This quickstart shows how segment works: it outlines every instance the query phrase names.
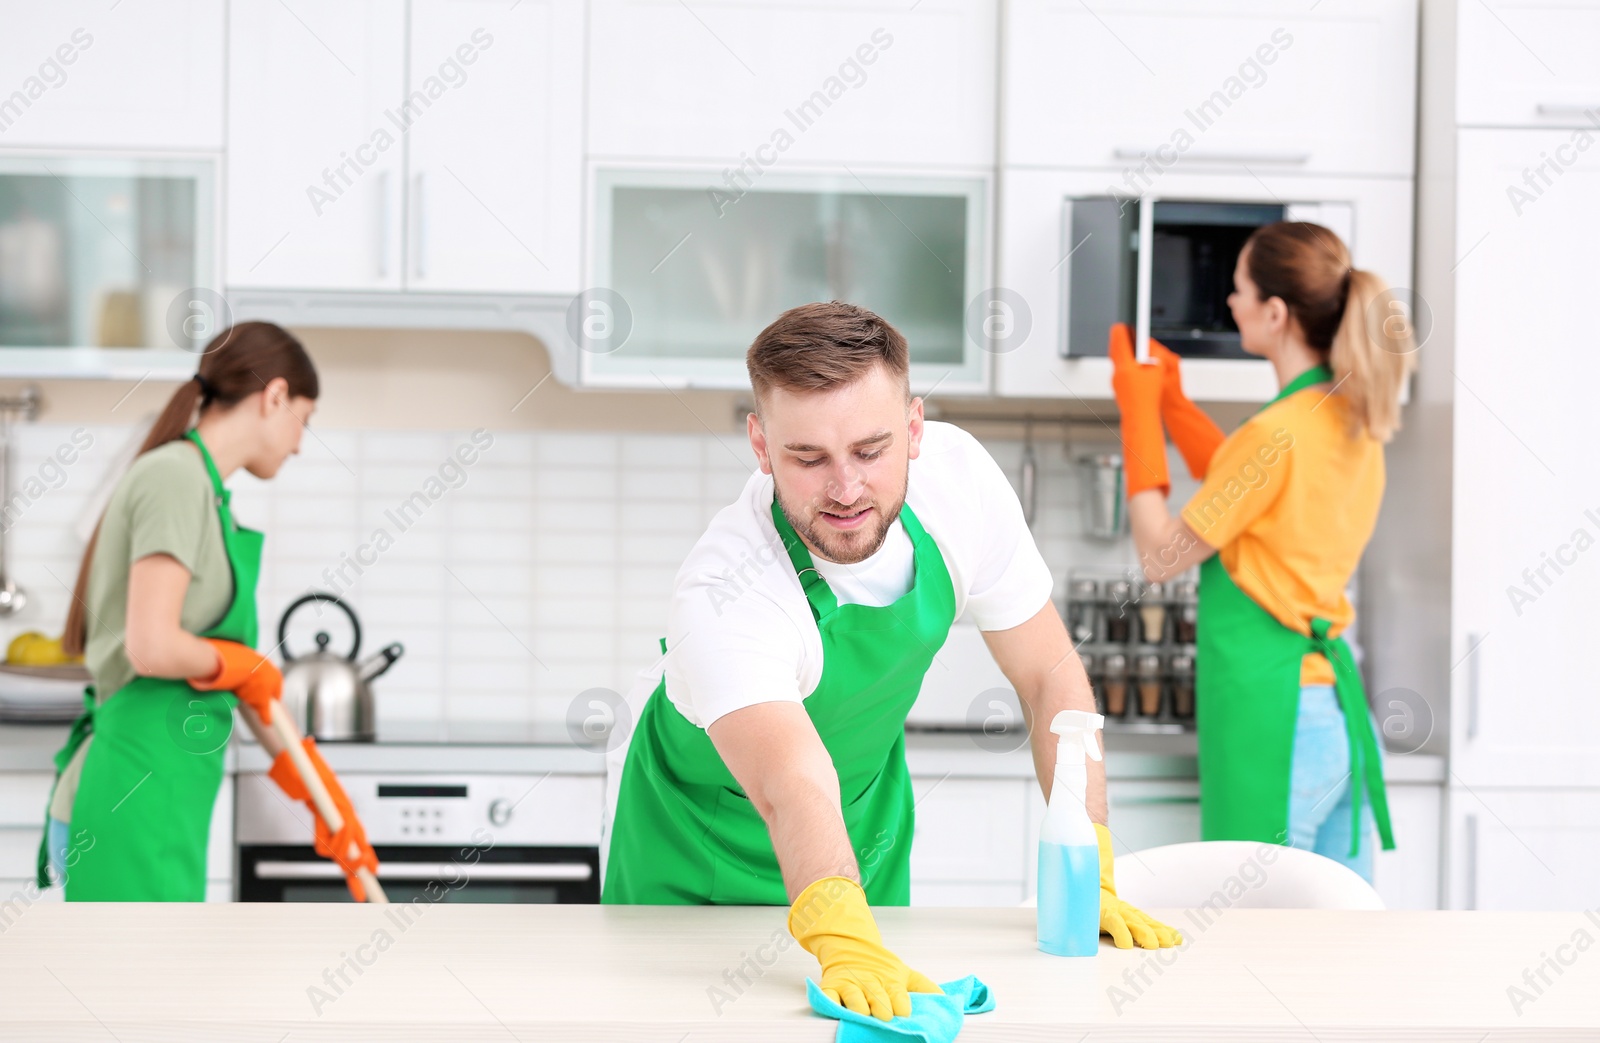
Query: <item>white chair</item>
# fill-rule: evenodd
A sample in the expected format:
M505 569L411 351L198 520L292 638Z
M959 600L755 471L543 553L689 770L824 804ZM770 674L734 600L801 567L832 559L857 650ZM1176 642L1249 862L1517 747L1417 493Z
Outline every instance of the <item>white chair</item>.
M1118 896L1137 907L1157 909L1296 908L1355 910L1385 910L1381 897L1361 876L1340 863L1308 851L1264 843L1237 841L1212 841L1168 845L1117 856L1114 869ZM1029 897L1022 906L1036 907L1036 897Z
M1350 910L1384 910L1382 897L1358 874L1341 863L1309 851L1272 844L1241 841L1213 841L1173 844L1126 854L1115 858L1115 874L1118 896L1140 908L1198 908L1209 904L1226 908L1304 908Z

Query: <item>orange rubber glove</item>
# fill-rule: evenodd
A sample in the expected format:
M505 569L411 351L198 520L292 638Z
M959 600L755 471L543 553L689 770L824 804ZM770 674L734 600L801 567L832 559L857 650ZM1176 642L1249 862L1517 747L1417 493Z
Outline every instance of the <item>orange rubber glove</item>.
M1161 420L1160 407L1164 378L1162 365L1139 363L1134 354L1132 330L1125 324L1119 323L1111 326L1108 353L1113 366L1112 387L1121 415L1120 423L1127 495L1130 499L1139 492L1157 488L1165 495L1170 489L1165 440Z
M788 922L789 933L821 964L820 988L827 997L854 1012L887 1021L896 1016L911 1015L910 992L939 993L939 986L910 967L885 947L861 886L847 877L835 876L816 880L799 895L791 907Z
M1150 342L1151 356L1160 360L1164 376L1161 398L1161 416L1167 433L1184 458L1192 477L1203 480L1208 471L1210 461L1225 437L1218 425L1198 406L1187 397L1182 388L1179 356L1153 338Z
M236 642L218 639L205 639L217 652L220 664L216 673L210 677L189 679L189 684L197 690L206 691L220 690L233 692L241 702L255 710L263 722L270 723L274 706L281 698L283 679L278 667L255 650Z
M303 747L326 788L343 821L341 829L335 834L316 809L288 751L281 751L274 760L268 776L292 799L303 801L311 809L315 823L314 849L319 854L336 862L345 873L348 887L357 902L365 902L365 889L357 873L358 868L365 867L376 876L379 862L348 797L334 773L321 756L313 738L308 736L303 739ZM359 851L354 858L349 854L353 844Z

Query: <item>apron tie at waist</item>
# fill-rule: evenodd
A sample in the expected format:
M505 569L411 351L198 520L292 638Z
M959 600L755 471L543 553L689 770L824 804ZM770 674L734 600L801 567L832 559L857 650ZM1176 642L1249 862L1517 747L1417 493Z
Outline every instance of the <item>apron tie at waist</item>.
M1311 621L1312 640L1318 653L1322 654L1333 667L1336 679L1335 690L1344 718L1349 748L1352 818L1350 858L1358 855L1362 834L1361 817L1364 795L1370 797L1382 848L1388 850L1394 847L1391 823L1376 736L1370 725L1367 707L1358 672L1349 655L1349 645L1341 639L1329 638L1329 621L1319 618Z

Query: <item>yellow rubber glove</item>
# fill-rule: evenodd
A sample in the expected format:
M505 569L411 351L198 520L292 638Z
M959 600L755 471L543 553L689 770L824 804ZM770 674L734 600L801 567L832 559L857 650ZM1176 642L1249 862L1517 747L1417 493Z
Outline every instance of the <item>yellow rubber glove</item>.
M1178 946L1183 939L1178 931L1146 914L1118 897L1115 889L1111 835L1106 825L1095 824L1094 828L1097 834L1101 881L1101 933L1109 935L1116 947L1127 949L1136 946L1145 950Z
M893 1017L911 1015L909 992L939 993L941 989L934 982L909 967L885 947L861 886L844 876L823 877L806 888L793 903L788 920L789 931L802 946L817 958L821 966L820 988L828 998L855 1012L888 1021Z

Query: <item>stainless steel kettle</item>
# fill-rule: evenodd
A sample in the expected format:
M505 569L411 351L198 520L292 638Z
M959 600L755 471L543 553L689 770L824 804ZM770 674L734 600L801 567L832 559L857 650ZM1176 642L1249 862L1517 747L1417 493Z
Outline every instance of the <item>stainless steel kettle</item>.
M376 737L374 700L370 682L387 670L404 653L403 645L393 642L362 662L357 662L361 641L361 627L353 610L337 596L315 591L292 602L281 617L278 636L284 662L282 702L291 719L301 723L305 732L320 741L373 741ZM350 620L353 635L350 650L342 656L328 650L329 634L320 630L315 636L317 651L301 656L292 655L287 648L287 628L293 612L312 602L326 602L338 607Z

